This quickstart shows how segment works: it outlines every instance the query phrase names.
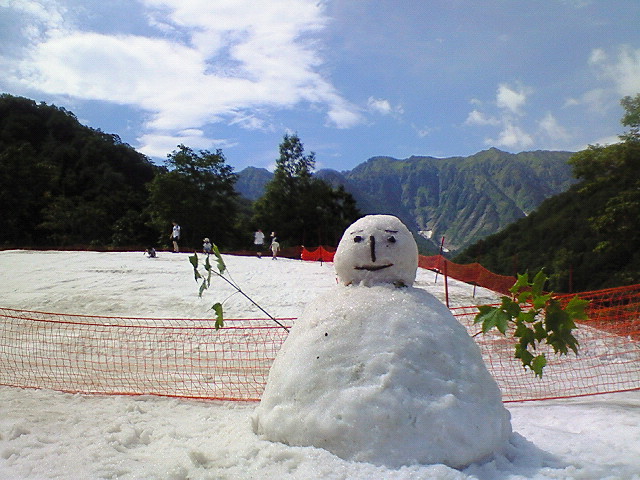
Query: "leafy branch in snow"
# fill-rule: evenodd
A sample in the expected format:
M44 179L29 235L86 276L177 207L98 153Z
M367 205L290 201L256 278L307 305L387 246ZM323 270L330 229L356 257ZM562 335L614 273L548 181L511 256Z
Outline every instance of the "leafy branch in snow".
M508 329L513 328L513 335L517 340L515 347L515 357L520 359L524 368L530 368L537 376L542 377L543 370L547 363L545 353L534 355L538 346L545 343L551 346L556 354L566 355L569 349L578 354L578 342L571 332L576 328L575 320L582 320L587 318L585 311L588 301L580 299L577 295L563 307L558 299L554 298L553 293L544 293L543 288L548 279L542 270L530 282L529 273L518 275L517 281L510 289L513 297L503 296L500 306L483 305L478 307L479 311L473 323L482 323L482 333L485 334L495 328L506 337Z
M243 291L230 276L228 270L217 246L218 245L212 244L212 252L216 259L217 272L209 261L209 255L207 255L203 266L205 272L201 273L199 269L199 259L196 253L188 258L194 270L194 275L196 282L201 282L199 288L199 296L202 297L203 292L211 286L211 280L214 275L226 282L235 289L235 291L243 296L259 309L278 325L287 331L289 329L270 314ZM217 302L210 307L214 310L216 318L215 326L216 330L221 329L224 325L223 307L221 302Z

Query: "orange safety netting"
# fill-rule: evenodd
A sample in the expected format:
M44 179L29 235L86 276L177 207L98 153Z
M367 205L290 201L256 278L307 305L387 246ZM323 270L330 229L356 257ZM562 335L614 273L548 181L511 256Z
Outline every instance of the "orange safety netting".
M435 271L449 277L468 283L486 288L509 296L509 289L513 286L516 281L515 277L496 274L488 270L478 263L469 264L463 265L452 262L441 255L429 256L424 256L420 255L418 263L419 267Z
M548 362L541 380L528 371L524 371L520 361L514 358L514 337L503 336L496 332L475 337L486 363L502 390L504 401L516 401L571 397L640 389L640 285L577 294L590 302L587 310L589 318L579 324L574 334L579 342L578 355L557 356L548 348L540 348L538 352L544 352ZM470 334L475 335L481 330L481 326L472 324L477 311L476 307L452 308L454 314L467 328ZM576 294L558 296L566 302Z
M227 320L225 328L216 331L212 320L121 318L56 314L0 308L0 385L33 388L46 388L69 392L112 394L150 394L179 397L253 401L259 399L266 383L269 368L288 332L267 319ZM501 387L505 402L578 396L636 389L640 388L640 285L584 294L592 302L589 311L590 319L579 326L576 335L580 343L579 355L558 356L548 353L548 363L541 381L528 371L513 356L513 340L496 333L475 336L487 366ZM476 307L452 308L453 313L473 336L479 331L479 325L473 325ZM280 319L287 326L293 325L294 319Z
M60 391L101 394L147 394L167 396L233 400L258 400L264 388L270 366L287 333L282 327L273 328L272 320L226 320L224 328L216 331L212 320L122 318L57 314L7 309L0 310L0 385L33 388L46 388ZM286 326L292 326L292 319L279 319Z
M306 261L315 261L332 262L334 258L336 249L337 248L325 246L320 246L316 248L311 250L304 247L303 246L300 258Z

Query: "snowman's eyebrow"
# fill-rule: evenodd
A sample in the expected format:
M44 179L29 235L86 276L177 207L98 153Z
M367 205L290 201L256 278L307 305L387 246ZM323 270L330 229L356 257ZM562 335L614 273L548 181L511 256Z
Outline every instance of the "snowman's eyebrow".
M386 233L398 233L398 230L387 230L389 229L385 230Z
M350 232L351 236L352 235L356 233L361 233L365 230L360 229L362 230L358 230Z

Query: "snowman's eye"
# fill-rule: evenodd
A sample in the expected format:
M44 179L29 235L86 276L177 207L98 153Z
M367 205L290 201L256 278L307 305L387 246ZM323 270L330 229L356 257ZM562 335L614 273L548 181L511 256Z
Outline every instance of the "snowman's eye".
M389 238L387 239L389 243L394 243L396 242L396 238L393 236L389 236L391 237L387 237Z
M359 236L355 236L353 239L355 243L359 243L363 241L363 237L358 235Z

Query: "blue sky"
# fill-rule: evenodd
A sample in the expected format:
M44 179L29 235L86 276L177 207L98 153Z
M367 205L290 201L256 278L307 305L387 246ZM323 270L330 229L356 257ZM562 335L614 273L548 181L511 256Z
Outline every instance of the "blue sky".
M0 91L68 108L85 124L118 136L159 163L180 143L196 149L221 149L236 172L248 166L272 168L284 133L298 132L307 152L316 152L317 167L348 170L376 154L402 158L417 154L438 157L465 156L493 147L514 153L541 149L578 151L589 144L614 142L622 132L620 98L640 92L640 0L269 0L68 0L0 0Z

